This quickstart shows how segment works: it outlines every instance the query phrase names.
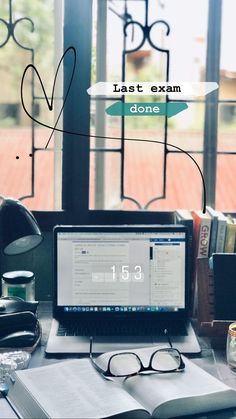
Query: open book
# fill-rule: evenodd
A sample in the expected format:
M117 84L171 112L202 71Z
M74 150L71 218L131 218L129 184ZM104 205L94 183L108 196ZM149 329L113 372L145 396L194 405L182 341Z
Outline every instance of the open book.
M118 417L125 418L168 418L212 411L236 406L236 392L209 374L184 357L186 365L184 372L160 374L138 375L125 380L109 381L104 379L94 368L89 359L78 359L60 362L47 366L15 372L10 384L8 399L22 418L102 418ZM97 358L98 364L106 370L107 360L110 354L103 354ZM142 360L148 355L148 351L142 350Z

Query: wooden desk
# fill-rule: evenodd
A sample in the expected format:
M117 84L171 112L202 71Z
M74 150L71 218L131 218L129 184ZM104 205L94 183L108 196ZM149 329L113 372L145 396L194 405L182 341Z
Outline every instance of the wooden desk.
M216 350L212 349L208 338L199 338L202 350L201 356L191 357L192 361L194 362L208 372L232 387L236 389L236 375L229 368L226 363L225 350ZM46 358L44 353L48 335L49 333L52 315L50 303L40 303L39 312L39 316L42 327L42 337L41 346L38 347L32 356L30 363L30 368L49 364L60 361L56 358ZM222 411L204 415L195 415L191 418L208 419L236 419L236 409L232 410ZM4 399L0 399L0 419L16 418L16 416Z

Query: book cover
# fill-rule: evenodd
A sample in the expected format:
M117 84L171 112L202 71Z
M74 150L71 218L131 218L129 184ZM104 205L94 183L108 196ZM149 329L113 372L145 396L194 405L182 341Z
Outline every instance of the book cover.
M232 217L228 215L227 218L226 233L224 249L224 253L234 253L235 244L236 236L236 225Z
M207 206L206 209L207 209L207 213L210 215L211 219L211 232L210 236L209 253L209 257L214 253L216 252L217 231L218 229L218 217L217 213L214 209L209 206Z
M225 239L226 231L227 219L223 213L219 211L216 211L218 218L218 225L216 243L216 247L215 252L218 253L223 253L224 251Z
M209 255L210 233L211 235L211 217L206 213L201 212L203 211L198 210L197 211L193 211L192 214L194 221L194 241L195 253L195 257L202 258L207 258Z

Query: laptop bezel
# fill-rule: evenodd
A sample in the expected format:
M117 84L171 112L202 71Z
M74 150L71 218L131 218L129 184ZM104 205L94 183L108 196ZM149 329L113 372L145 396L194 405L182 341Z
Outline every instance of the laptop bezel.
M74 321L87 318L91 319L96 318L103 318L110 319L114 318L123 319L133 319L137 320L142 319L153 321L159 319L168 317L173 319L189 317L189 302L190 304L189 293L188 262L188 228L184 226L172 224L170 225L94 225L58 225L53 228L53 258L54 262L53 289L53 317L59 320L63 320ZM186 259L185 268L185 308L179 310L174 312L118 312L92 312L88 311L84 312L64 312L64 306L58 306L57 301L57 293L58 289L57 282L57 259L58 255L57 251L58 233L62 232L76 232L74 233L83 232L92 232L90 233L99 232L103 233L106 232L145 232L176 232L185 233L185 261Z

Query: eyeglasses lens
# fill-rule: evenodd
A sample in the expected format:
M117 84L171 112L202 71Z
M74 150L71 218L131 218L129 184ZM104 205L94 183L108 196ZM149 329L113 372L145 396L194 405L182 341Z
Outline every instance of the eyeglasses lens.
M157 351L153 357L152 362L152 368L155 370L163 372L174 370L179 368L181 363L179 352L173 349L168 351L168 350Z
M141 368L141 365L139 359L134 355L136 354L118 354L114 356L113 356L110 361L110 370L111 374L118 376L125 376L134 374L139 372Z

